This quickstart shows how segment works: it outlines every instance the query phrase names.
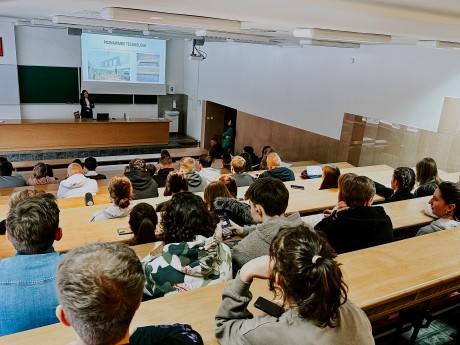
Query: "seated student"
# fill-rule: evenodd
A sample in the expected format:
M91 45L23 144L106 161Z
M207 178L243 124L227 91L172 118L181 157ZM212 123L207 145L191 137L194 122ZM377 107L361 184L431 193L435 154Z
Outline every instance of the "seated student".
M348 180L353 178L358 177L358 175L354 173L347 173L340 175L340 176L338 180L338 204L332 209L326 209L323 213L324 217L327 217L331 215L333 211L335 211L345 204L343 197L342 190L342 189L344 182Z
M167 149L162 149L160 152L160 157L164 157L166 156L171 158L171 155Z
M250 146L245 146L243 149L243 153L247 153L250 157L250 160L252 164L252 169L256 170L258 169L260 164L261 158L257 156L254 152L254 148Z
M275 151L274 149L269 146L265 146L262 151L262 156L259 167L260 170L265 170L269 169L267 163L267 155L270 153L274 153Z
M33 170L33 177L28 178L27 184L31 186L40 185L52 184L56 183L56 179L53 177L47 176L47 169L48 171L46 164L42 162L38 162L40 163L35 164Z
M201 176L203 178L207 181L207 183L215 181L219 179L220 175L220 171L211 167L213 160L211 156L206 154L204 154L200 156L199 161L199 166L200 170L198 172Z
M250 172L258 169L259 165L257 165L257 169L253 166L251 158L249 154L245 152L243 152L239 155L245 160L245 166L244 164L243 172Z
M157 169L155 165L153 164L146 164L146 169L152 179L155 174Z
M416 181L418 186L414 193L414 197L421 197L426 196L433 195L436 189L442 181L439 177L436 163L431 157L426 157L416 163Z
M125 177L120 176L116 176L111 179L109 183L108 190L112 204L104 209L99 211L94 214L90 221L93 222L108 219L120 218L128 216L131 210L130 204L133 197L133 191L131 183L129 179Z
M414 171L410 168L406 167L399 167L394 170L392 177L391 184L391 188L388 188L383 185L379 183L375 182L376 194L380 195L386 198L384 202L389 202L405 200L414 198L414 196L411 192L415 184L415 175Z
M172 160L170 156L165 155L160 158L156 174L152 177L157 183L159 188L160 187L165 187L167 177L169 173L175 171Z
M283 227L274 238L270 246L269 256L264 256L251 260L243 266L232 283L223 290L222 303L215 317L216 325L215 334L221 345L240 344L253 344L276 345L280 344L299 345L309 344L330 345L367 345L374 344L371 325L365 313L347 298L347 289L339 264L335 261L336 255L325 239L306 226ZM252 298L250 287L254 279L267 279L275 298L281 298L275 303L283 307L283 313L278 317L267 315L254 317L247 308Z
M297 226L303 223L298 212L294 212L285 218L284 214L288 206L289 192L285 185L278 179L269 177L256 180L246 191L244 198L249 201L251 209L251 213L256 225L246 225L242 227L232 223L232 230L244 238L239 243L232 248L233 264L235 272L247 262L262 255L267 255L271 241L282 226Z
M180 172L185 173L187 180L190 192L203 192L208 182L200 174L195 171L195 160L190 157L183 157L180 162L179 167L180 165Z
M231 154L227 153L224 153L222 156L222 167L220 170L220 174L230 174L231 172L231 164L232 158Z
M65 180L61 181L58 189L57 196L59 198L67 198L71 197L84 196L86 193L97 194L98 190L98 185L96 181L88 178L84 176L82 167L77 163L71 163L67 169L67 177Z
M158 223L158 217L154 207L147 203L139 203L134 206L130 213L130 217L128 222L129 226L132 231L134 235L131 239L125 242L131 246L154 242L161 240L155 234L156 227Z
M211 157L216 159L221 158L222 154L225 152L221 145L218 141L218 138L216 137L212 137L210 140L210 148L209 153L211 156Z
M322 182L319 189L321 190L325 189L336 188L338 187L338 180L340 176L340 170L337 166L333 165L327 165L323 167L322 180Z
M220 177L218 181L224 184L225 186L232 196L232 197L236 199L237 197L238 191L238 187L236 183L236 181L232 176L228 175L224 175Z
M12 163L7 161L2 161L4 162L0 162L0 188L10 188L26 186L26 182L22 176L12 175L13 171L13 168Z
M23 178L21 174L13 169L12 174L10 175L19 177ZM8 162L8 159L6 157L2 156L0 156L0 163L3 162ZM52 173L50 174L48 174L48 176L53 177Z
M87 172L85 175L86 177L97 180L106 179L107 179L106 175L96 172L98 165L96 158L92 157L89 157L85 159L84 165L87 170Z
M247 186L251 185L254 181L256 179L252 176L246 173L244 173L244 169L246 164L246 162L243 157L239 156L234 156L231 162L232 177L234 178L238 187Z
M134 198L135 200L139 199L150 198L158 197L158 186L156 182L151 178L149 173L146 169L146 164L144 160L135 158L137 159L132 159L129 163L129 171L125 172L125 176L130 180L133 188Z
M374 182L366 176L359 176L345 181L341 190L344 201L339 207L338 211L333 211L329 217L325 218L316 225L315 229L322 231L335 251L339 254L370 247L391 242L393 241L393 229L391 220L382 206L377 206L371 207L375 193L375 189Z
M184 173L178 172L172 172L167 176L166 184L163 196L171 196L177 193L181 192L188 191L188 183ZM166 206L167 200L156 205L156 211L161 213L163 206Z
M429 202L433 213L438 219L434 221L430 224L421 228L417 233L417 236L452 228L460 226L460 185L452 182L441 182Z
M55 287L56 281L56 268L63 255L55 252L53 246L54 241L60 241L63 232L59 226L59 209L54 195L40 191L33 191L27 190L13 194L10 199L11 208L7 216L6 222L7 226L6 239L12 243L17 252L15 256L0 260L0 336L18 332L58 322L53 311L58 304Z
M254 224L254 220L252 218L250 208L247 204L239 201L233 196L221 181L210 182L205 189L204 194L204 201L210 213L218 219L221 215L225 214L236 224L241 226Z
M277 153L272 152L267 155L267 164L268 170L260 174L259 178L263 178L269 176L280 179L282 181L295 181L295 175L291 169L285 167L281 167L281 160Z
M79 344L103 344L107 345L124 344L149 344L153 345L178 344L182 345L203 344L201 336L188 325L179 324L139 327L130 335L129 326L134 315L141 303L143 286L145 281L141 265L134 251L126 245L121 243L94 243L81 246L70 250L58 267L57 276L57 284L58 296L60 305L56 309L56 314L62 324L73 328L77 334Z
M214 234L217 223L208 211L202 198L190 192L176 193L163 209L161 215L161 223L163 234L164 248L154 247L155 254L150 254L141 260L146 278L144 293L149 296L156 298L168 294L186 291L219 282L231 279L232 271L231 251L222 241L221 236Z

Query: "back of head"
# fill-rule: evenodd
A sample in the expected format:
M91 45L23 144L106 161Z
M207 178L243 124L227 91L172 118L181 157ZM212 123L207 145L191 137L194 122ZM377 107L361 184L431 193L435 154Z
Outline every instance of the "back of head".
M235 173L242 173L244 170L246 162L244 158L240 156L234 156L231 162L231 164Z
M8 159L6 157L2 156L0 156L0 163L3 162L8 161Z
M47 250L53 244L59 225L59 209L54 195L47 193L41 193L34 195L17 195L18 200L10 202L14 204L7 215L6 226L9 238L16 250L22 254L40 254Z
M413 188L415 184L415 174L414 172L411 168L407 167L399 167L394 170L393 175L394 179L398 182L398 191L405 192L410 192Z
M281 164L281 160L278 154L274 152L271 152L267 154L267 166L270 168L275 168L280 166Z
M153 206L147 203L139 203L134 206L130 213L129 223L130 227L134 234L136 244L142 244L157 241L155 234L155 230L158 222L158 217Z
M438 183L442 182L439 177L436 163L434 159L429 157L425 157L416 163L416 181L421 185L426 183L432 180L434 180Z
M35 178L42 178L46 176L47 174L47 167L45 163L41 162L40 162L36 164L35 165L33 169L33 174Z
M211 167L213 160L211 156L207 154L204 154L199 157L199 163L203 168L207 168Z
M341 175L340 175L338 179L338 190L339 188L338 195L338 201L344 201L342 191L343 186L344 182L350 179L352 179L356 177L358 177L358 175L354 173L346 173Z
M77 158L78 159L74 159L72 163L75 163L80 165L82 169L83 167L84 169L84 164L81 160Z
M262 156L264 156L270 152L270 151L273 152L275 151L269 146L264 146L262 150Z
M143 159L135 158L130 161L128 167L129 165L129 171L142 171L146 170L146 164L144 160Z
M113 201L115 205L123 209L127 208L130 204L130 202L133 198L133 192L132 185L130 181L127 177L121 176L116 176L111 179L109 183L108 190L110 197Z
M227 153L223 153L222 156L222 160L223 164L227 164L227 165L231 163L232 159L232 158L231 154Z
M67 171L68 176L71 176L75 174L83 174L83 170L81 165L77 163L72 163L68 166Z
M211 212L215 209L213 204L216 198L219 197L232 198L232 196L225 185L220 181L214 181L209 183L206 187L204 191L204 201L209 211Z
M171 156L168 150L166 149L162 149L160 153L160 157L170 157L171 159Z
M205 204L202 198L190 192L181 192L173 195L172 199L166 203L162 211L161 223L163 230L163 239L166 244L171 243L194 241L196 235L202 235L206 237L212 236L216 226L216 222L207 209Z
M86 157L84 164L87 170L90 171L95 171L97 167L97 160L93 157L88 157L87 159Z
M245 146L243 149L243 151L249 154L249 155L253 155L254 153L254 148L250 146Z
M191 172L195 170L195 161L193 158L189 157L183 157L180 161L180 170L183 172Z
M338 187L338 180L340 176L340 170L337 166L333 165L325 165L323 169L323 180L319 189L323 189L336 188Z
M252 160L250 155L248 154L250 153L242 152L240 156L245 160L245 164L243 170L244 172L253 171L252 166Z
M2 161L4 162L0 162L0 176L11 176L12 174L13 168L12 163L7 161Z
M121 340L126 334L134 314L140 303L145 280L141 264L134 251L124 244L118 243L94 243L74 248L68 252L58 266L57 279L58 298L67 319L83 342L89 345L114 344Z
M168 175L165 184L164 196L170 196L176 193L182 192L184 191L188 191L188 183L184 173L173 171L171 171Z
M169 156L162 156L159 161L160 165L163 167L171 167L172 165L172 158Z
M26 199L45 195L45 191L41 190L37 190L25 189L27 190L17 191L12 193L8 199L8 205L10 209L14 207L19 201Z
M220 183L221 182L222 182L230 193L233 198L237 198L238 187L237 186L235 178L229 175L224 175L219 178Z
M245 199L250 201L255 204L262 206L266 214L269 216L283 215L287 209L289 198L289 192L283 182L278 179L270 177L265 177L263 178L257 179L250 185L245 194Z
M359 176L354 178L345 180L341 189L343 200L351 209L356 208L362 206L371 199L375 196L376 191L374 182L369 178L365 176Z
M275 291L275 275L279 274L281 278L280 283L284 300L295 303L298 307L299 313L303 318L313 321L318 327L332 327L337 326L337 319L339 315L339 307L347 300L347 287L343 280L339 264L335 261L336 255L326 239L304 224L296 227L283 227L274 238L270 247L270 257L274 263L270 278L270 290Z
M157 169L156 168L154 164L147 164L146 166L146 170L148 171L150 176L152 177L155 173Z
M449 182L441 182L438 187L442 198L447 205L451 204L455 205L454 212L454 219L460 222L460 185L453 182Z

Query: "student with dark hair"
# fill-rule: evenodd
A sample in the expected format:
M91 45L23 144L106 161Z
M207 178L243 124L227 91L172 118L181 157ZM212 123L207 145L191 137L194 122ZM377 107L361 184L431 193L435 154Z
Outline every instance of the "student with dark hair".
M171 196L177 193L181 192L188 191L188 186L187 179L184 173L178 172L173 171L168 174L167 178L164 192L163 196Z
M338 186L338 180L340 176L340 170L337 166L333 165L327 165L323 167L322 182L319 189L321 190L324 189L337 188Z
M344 206L348 206L345 203L343 196L342 189L344 182L348 180L353 178L358 177L358 175L354 173L344 173L346 174L341 174L339 178L338 179L338 204L332 209L326 209L323 213L324 217L327 217L332 214L332 212L344 207Z
M39 185L43 185L56 183L55 177L51 177L47 176L47 167L45 163L41 162L40 162L36 164L35 163L33 170L33 176L28 179L27 184L31 186Z
M234 156L231 162L232 176L235 180L238 187L247 186L251 185L254 181L256 179L252 176L244 172L245 171L246 163L245 159L241 156Z
M438 219L428 225L423 227L417 232L417 236L448 229L460 226L460 185L452 182L441 182L429 202L432 212Z
M212 158L221 158L222 154L225 152L217 137L212 137L210 140L210 147L209 154L210 154Z
M229 199L234 198L227 188L226 187L221 181L216 181L209 183L206 187L204 191L204 196L203 198L207 208L209 212L213 212L215 208L214 205L214 201L215 201L217 197L227 198Z
M149 173L146 169L146 164L144 160L136 158L131 160L129 164L129 171L125 172L125 176L130 180L133 188L134 198L135 200L139 199L150 198L158 197L158 186L156 182L152 179Z
M199 166L200 170L198 172L201 176L204 179L209 183L218 180L220 176L220 171L211 167L212 163L213 163L213 159L210 155L204 154L199 157Z
M190 192L176 193L162 210L161 219L164 247L154 247L155 255L149 254L142 260L142 264L146 278L144 293L149 296L156 298L167 294L190 290L196 288L231 279L232 265L230 249L223 243L221 238L218 234L214 234L217 222L208 211L202 198Z
M146 169L149 174L152 179L155 174L156 173L157 169L155 165L150 163L151 164L146 164Z
M171 156L168 150L166 149L162 149L160 153L160 157L162 158L163 157L170 157L171 159Z
M257 170L259 166L259 164L256 166L253 165L252 160L252 159L248 153L244 152L243 151L240 155L245 161L245 163L242 171L245 172L250 172L254 170Z
M155 242L160 240L155 234L156 227L158 222L158 217L156 212L153 206L147 203L139 203L133 207L130 213L130 217L128 222L130 228L134 234L133 238L126 242L130 245L138 245L146 243Z
M175 171L172 160L170 156L165 155L160 158L156 174L152 177L156 182L158 185L158 187L165 187L167 177L169 173Z
M120 218L128 216L131 210L131 201L133 198L133 191L132 186L130 180L126 177L116 176L111 179L109 183L108 190L112 204L104 209L101 210L95 213L90 221L92 222L97 221L108 219Z
M55 315L54 310L58 304L56 293L56 268L63 255L55 252L53 246L54 241L59 241L62 236L62 230L59 226L59 209L54 195L42 192L26 190L13 194L10 198L9 203L11 207L6 220L6 237L13 245L18 253L14 256L0 260L0 336L18 332L58 322Z
M232 283L223 292L221 305L215 317L216 323L215 334L221 345L239 344L268 345L288 344L293 345L313 344L318 345L341 345L345 344L362 345L374 344L371 326L366 314L358 307L347 299L347 286L344 281L340 266L335 260L336 254L325 239L304 225L293 227L282 227L271 242L268 255L251 260L243 266ZM254 279L267 279L275 298L279 298L276 303L285 309L280 317L266 315L254 317L247 308L252 298L250 287Z
M270 177L258 179L246 190L245 199L248 200L251 208L251 214L256 225L248 225L242 226L232 223L232 228L235 233L243 237L241 241L232 248L233 266L235 273L247 262L260 256L268 254L269 247L272 240L282 226L297 226L303 223L298 212L295 212L286 217L284 215L288 205L289 197L289 192L284 183L277 179Z
M169 325L137 327L133 334L129 334L129 326L134 315L141 303L143 286L145 281L141 264L134 251L125 244L117 243L94 243L81 246L70 250L58 267L57 276L57 286L60 305L56 309L56 314L62 324L73 328L78 336L78 343L87 345L96 344L114 345L119 344L141 344L158 345L162 344L203 345L202 337L188 325L178 324Z
M10 175L19 177L23 178L21 174L15 170L13 168L12 170L12 174ZM8 159L6 157L2 156L0 156L0 163L3 162L8 162ZM48 172L48 176L53 177L52 172L52 170L50 175Z
M89 157L85 159L84 165L87 170L87 172L85 175L86 177L97 180L106 179L107 179L106 175L102 174L96 172L98 165L96 158L92 157Z
M253 169L256 170L259 166L261 159L261 158L257 156L254 152L254 148L250 146L245 146L243 149L243 153L247 153L250 157L250 160L252 164ZM244 156L242 157L246 159Z
M12 176L13 171L13 167L11 162L5 161L1 162L0 163L0 188L10 188L26 186L26 181L21 176L13 175Z
M421 197L426 196L433 195L436 189L442 181L439 177L436 163L433 159L429 157L425 157L416 163L416 181L418 186L414 193L414 197Z
M238 191L238 187L236 183L236 181L234 177L230 175L224 175L220 177L218 181L219 181L224 184L232 196L232 197L236 199L238 196L237 197Z
M223 174L227 174L231 173L231 164L232 158L231 154L227 153L224 153L222 156L222 167L220 173Z
M384 202L389 202L405 200L414 198L414 196L411 192L415 184L415 174L412 168L406 167L399 167L394 170L391 182L391 188L388 188L383 185L379 183L375 182L376 194L380 195L386 198Z
M382 206L377 206L371 207L375 193L375 186L373 181L365 176L359 176L345 181L342 188L343 204L339 204L339 209L335 211L328 217L320 221L314 228L322 231L335 251L339 254L370 247L391 242L393 241L393 229L391 220Z

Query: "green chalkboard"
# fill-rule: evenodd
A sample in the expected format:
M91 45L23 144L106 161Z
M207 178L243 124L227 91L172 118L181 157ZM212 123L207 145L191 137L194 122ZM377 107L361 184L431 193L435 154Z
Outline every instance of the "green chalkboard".
M20 95L20 103L79 103L79 92L78 67L58 67L30 66L18 65L18 75Z

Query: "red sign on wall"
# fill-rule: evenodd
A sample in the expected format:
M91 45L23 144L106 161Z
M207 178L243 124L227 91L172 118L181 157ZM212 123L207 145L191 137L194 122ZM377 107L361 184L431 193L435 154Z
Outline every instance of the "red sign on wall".
M2 39L0 36L0 56L3 56L3 48L2 43Z

